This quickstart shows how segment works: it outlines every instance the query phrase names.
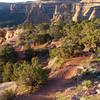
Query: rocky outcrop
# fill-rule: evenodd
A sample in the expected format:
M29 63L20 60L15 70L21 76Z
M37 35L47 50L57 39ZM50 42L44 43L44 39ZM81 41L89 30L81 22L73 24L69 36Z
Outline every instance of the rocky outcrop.
M2 29L0 29L0 44L1 44L5 41L6 31Z
M82 4L81 2L80 4L76 4L75 7L76 9L74 14L72 18L73 21L77 21L82 19L86 19L90 20L93 19L100 18L100 12L99 14L100 10L100 6L99 3L84 3Z
M83 15L82 17L82 6L79 4L75 4L75 13L73 17L72 16L72 20L76 22L77 21L80 19L82 19Z
M100 7L94 7L92 12L89 18L89 20L93 19L100 18Z
M55 7L55 11L53 15L53 19L50 20L55 24L56 24L56 22L60 20L61 18L62 20L62 15L60 13L58 9L58 8L57 4Z
M15 92L17 88L17 83L13 82L7 82L5 83L1 83L0 86L0 98L2 96L5 91L10 91L11 90Z
M6 39L7 40L13 37L14 35L14 30L8 30L5 37Z

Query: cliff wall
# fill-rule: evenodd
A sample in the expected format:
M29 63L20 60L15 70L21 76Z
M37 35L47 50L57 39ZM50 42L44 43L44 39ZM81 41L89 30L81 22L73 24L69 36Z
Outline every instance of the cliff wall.
M0 26L3 26L10 25L10 26L19 24L25 22L32 22L34 24L38 24L38 23L54 21L59 18L59 17L64 19L65 20L69 20L69 18L73 20L73 21L77 21L82 19L86 19L91 20L91 19L100 18L100 4L99 0L97 0L94 2L90 0L85 0L79 1L77 0L73 1L75 0L67 1L69 0L65 0L61 1L55 1L35 2L18 3L13 4L7 3L0 3Z

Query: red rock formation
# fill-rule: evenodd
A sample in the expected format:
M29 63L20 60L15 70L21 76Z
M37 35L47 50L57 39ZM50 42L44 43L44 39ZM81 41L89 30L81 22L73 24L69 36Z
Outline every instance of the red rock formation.
M0 29L0 44L2 44L5 40L6 31L2 29Z

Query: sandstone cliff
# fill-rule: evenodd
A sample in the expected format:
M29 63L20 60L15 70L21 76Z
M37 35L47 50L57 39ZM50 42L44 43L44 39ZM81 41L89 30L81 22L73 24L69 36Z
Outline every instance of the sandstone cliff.
M54 22L60 18L63 18L64 20L68 19L66 20L72 19L73 21L77 21L83 19L91 19L100 18L100 0L95 0L95 2L92 0L70 0L72 1L66 0L62 0L64 1L58 0L60 1L51 1L35 2L30 2L22 3L10 4L0 3L0 21L2 21L2 25L0 22L0 26L4 26L3 27L8 25L10 26L19 24L25 22L32 22L34 24L38 24L38 23L54 21Z
M42 9L41 6L37 5L32 5L30 10L28 14L27 12L26 18L27 17L25 21L26 22L31 22L35 24L41 23L44 22L48 22L50 19L48 15L43 12L44 11L40 9Z
M65 19L68 18L68 20L71 19L74 21L82 20L83 19L87 19L92 20L90 19L100 18L100 5L99 0L97 0L94 2L91 1L91 3L89 0L87 1L83 0L80 2L67 2L69 1L63 2L58 2L60 3L56 2L55 3L53 2L54 3L50 2L52 3L46 2L45 4L41 4L41 7L40 4L37 4L36 8L35 6L31 9L29 14L26 20L24 21L27 22L31 22L37 24L35 23L47 22L54 21L54 22L60 19L61 18Z

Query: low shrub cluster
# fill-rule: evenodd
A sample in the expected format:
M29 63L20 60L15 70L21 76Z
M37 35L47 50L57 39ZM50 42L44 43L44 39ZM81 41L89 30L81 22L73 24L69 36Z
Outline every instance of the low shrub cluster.
M30 64L25 61L22 63L18 63L12 64L8 62L8 64L7 62L4 68L4 71L2 73L3 82L14 81L19 81L20 83L35 87L37 87L44 83L45 83L46 79L47 81L47 76L45 72L42 68L40 64L39 65L38 60L37 58L33 58L32 61L32 63Z
M18 57L18 54L12 46L8 45L3 45L0 49L0 60L6 62L16 62Z

